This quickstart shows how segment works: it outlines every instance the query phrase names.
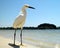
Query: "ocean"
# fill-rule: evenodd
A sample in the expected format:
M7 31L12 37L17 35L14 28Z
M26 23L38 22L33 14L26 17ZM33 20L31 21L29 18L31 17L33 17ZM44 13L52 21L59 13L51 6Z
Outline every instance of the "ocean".
M47 48L60 48L60 29L47 29L49 30L45 29L47 30L23 30L23 43L27 43L33 45L37 47L39 47L42 46L40 47ZM2 36L6 38L11 39L13 40L14 35L13 37L15 30L0 30L0 36ZM16 32L16 40L20 42L20 32L22 31L18 30ZM43 46L44 46L45 47L43 47Z

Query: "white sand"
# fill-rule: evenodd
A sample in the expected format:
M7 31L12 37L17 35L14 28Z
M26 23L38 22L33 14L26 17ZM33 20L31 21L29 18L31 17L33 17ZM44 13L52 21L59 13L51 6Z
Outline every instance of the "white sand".
M10 46L9 47L8 43L13 43L13 40L12 39L8 39L0 36L0 48L15 48ZM24 46L20 46L20 48L38 48L36 47L28 44L24 44L23 42ZM16 41L16 45L19 45L19 43L20 42Z
M10 40L0 36L0 48L10 48L12 47L7 44L11 41Z
M23 43L24 46L21 46L18 44L21 42L16 41L16 45L19 45L20 47L17 48L60 48L60 44L53 44L42 42L40 42L39 47L34 46L29 44ZM12 39L8 39L1 36L0 37L0 48L15 48L17 47L13 47L8 45L9 43L13 43L13 40ZM38 43L38 42L37 41L37 43Z

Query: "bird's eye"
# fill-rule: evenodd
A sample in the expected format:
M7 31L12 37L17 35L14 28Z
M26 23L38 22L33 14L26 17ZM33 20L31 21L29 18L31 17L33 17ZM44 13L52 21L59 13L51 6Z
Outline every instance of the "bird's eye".
M28 7L27 5L26 7Z

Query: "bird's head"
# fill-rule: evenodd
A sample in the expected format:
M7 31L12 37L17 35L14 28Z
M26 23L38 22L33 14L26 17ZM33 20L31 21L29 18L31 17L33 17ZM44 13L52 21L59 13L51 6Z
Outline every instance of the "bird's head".
M35 9L35 8L30 6L27 4L25 4L24 7L27 8Z

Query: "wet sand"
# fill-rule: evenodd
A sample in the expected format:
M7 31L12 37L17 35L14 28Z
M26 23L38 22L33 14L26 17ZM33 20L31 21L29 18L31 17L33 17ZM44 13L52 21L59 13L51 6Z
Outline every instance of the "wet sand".
M19 45L19 47L15 46L11 46L7 44L12 43L13 43L13 40L12 39L8 39L1 36L0 37L0 48L37 48L37 47L27 44L24 43L23 46L20 46L18 41L16 41L16 45Z

